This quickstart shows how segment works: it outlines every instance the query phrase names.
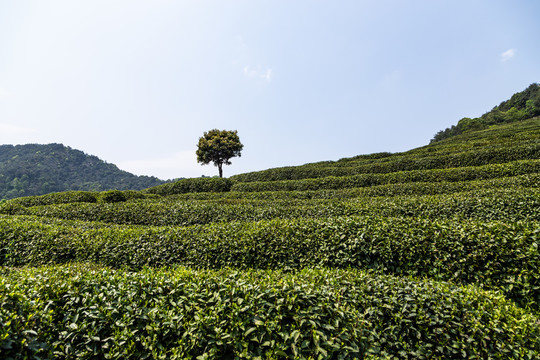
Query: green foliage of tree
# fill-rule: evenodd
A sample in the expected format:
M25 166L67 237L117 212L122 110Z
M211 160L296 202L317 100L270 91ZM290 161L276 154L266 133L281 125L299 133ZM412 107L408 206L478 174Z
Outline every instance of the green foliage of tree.
M60 144L50 144L44 145L32 144L24 145L0 145L0 199L10 199L22 196L42 195L47 193L74 190L84 190L101 191L115 189L120 190L140 190L150 187L159 185L166 182L154 177L138 176L121 170L113 164L107 163L96 157Z
M211 161L218 168L220 177L223 177L223 172L222 168L223 164L227 165L231 164L230 159L233 157L240 157L243 148L236 130L232 131L214 129L207 132L199 139L198 146L196 153L198 162L203 164L209 164Z
M477 118L464 118L459 121L457 125L453 125L447 129L439 131L434 137L431 142L435 142L470 131L483 129L495 124L510 123L529 119L540 115L540 85L537 83L533 83L528 88L521 92L516 93L508 100L502 102L490 111Z

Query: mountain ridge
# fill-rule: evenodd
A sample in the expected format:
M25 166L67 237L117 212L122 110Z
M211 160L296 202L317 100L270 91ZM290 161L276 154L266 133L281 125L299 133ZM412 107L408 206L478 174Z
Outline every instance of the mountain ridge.
M9 199L22 196L42 195L48 193L72 190L87 190L100 191L116 189L121 190L139 190L167 182L151 176L138 176L120 169L116 165L109 163L95 156L59 143L46 144L0 145L0 199Z

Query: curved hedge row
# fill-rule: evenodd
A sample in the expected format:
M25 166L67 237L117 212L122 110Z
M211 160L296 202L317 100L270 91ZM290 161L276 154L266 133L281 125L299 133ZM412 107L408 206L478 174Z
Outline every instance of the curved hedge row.
M94 203L98 201L97 192L85 191L68 191L64 192L60 192L37 196L22 197L9 200L4 203L3 206L9 204L15 206L21 206L25 207L56 204L79 202L83 202Z
M502 188L518 190L525 187L540 188L540 173L529 174L483 180L462 181L418 182L396 183L356 188L291 191L277 191L243 192L234 191L221 193L193 193L174 195L168 199L172 201L185 200L214 200L234 202L241 200L282 200L305 199L346 199L362 197L373 197L380 196L389 197L407 195L434 195L473 191L482 191L488 189L497 189ZM155 199L161 202L162 199Z
M289 199L285 200L191 201L173 201L128 203L64 204L26 208L9 208L0 210L12 214L59 218L72 220L97 221L118 224L167 226L186 226L219 222L268 220L272 219L321 218L357 215L403 216L421 216L432 219L437 218L466 218L470 219L515 221L522 220L540 220L540 190L524 189L490 189L446 195L424 196L379 197L344 200L313 200Z
M395 183L420 182L459 181L481 180L536 173L540 173L540 160L527 160L517 161L501 164L486 165L475 167L465 167L445 169L421 170L405 171L383 174L363 174L351 176L338 177L330 176L322 178L260 182L252 182L236 183L231 187L231 191L244 191L249 192L254 191L258 192L263 191L298 191L328 189L335 189L364 187Z
M277 220L254 223L232 223L180 228L166 227L93 228L89 229L44 224L13 217L0 219L0 266L36 265L77 261L89 261L111 266L138 269L148 266L184 265L193 267L218 269L224 267L278 269L298 269L315 266L320 267L372 269L383 272L402 275L425 276L440 280L450 280L462 283L478 283L490 288L500 289L510 298L522 306L539 307L540 303L540 228L538 222L518 222L509 224L500 222L480 222L408 218L387 218L374 216L338 218L322 220Z
M500 125L495 128L472 132L455 137L449 141L443 141L400 153L385 153L362 155L350 158L344 158L337 161L328 161L306 164L301 166L277 168L233 176L232 178L239 182L250 181L267 181L304 178L316 176L320 177L316 171L327 167L339 172L340 167L351 168L344 171L353 171L354 166L364 168L361 172L386 172L393 167L397 171L402 171L411 166L419 166L424 169L428 167L442 168L478 165L485 164L487 160L493 163L530 158L538 158L538 152L540 133L540 118L522 122L517 127L516 124Z
M487 128L467 131L456 136L429 143L431 144L442 142L444 147L447 144L482 140L483 139L498 142L507 141L507 139L524 138L530 138L530 137L538 134L540 129L540 117L537 116L529 119L512 122L504 124L504 123L493 124Z
M517 146L512 147L504 146L493 148L485 148L472 150L465 152L434 156L416 157L408 155L397 156L385 161L356 163L350 160L347 166L334 164L322 165L307 165L295 167L287 167L271 169L232 176L231 179L237 182L248 182L290 180L313 178L348 176L361 174L386 173L405 171L477 166L529 159L540 159L540 141L536 140L526 144L521 143Z
M148 193L161 195L163 196L175 194L205 192L220 192L229 191L233 183L230 179L222 178L191 178L187 179L183 179L172 183L168 183L144 190Z
M22 197L8 200L1 204L0 209L4 209L24 207L42 206L58 204L85 203L92 203L103 202L107 203L116 202L122 202L137 199L143 199L151 197L150 195L134 190L109 190L101 192L85 191L70 191L47 194L46 195Z
M4 358L22 359L85 358L132 359L147 358L186 359L262 358L333 359L383 358L463 359L478 358L503 359L537 359L540 355L540 336L539 319L514 306L502 297L473 286L461 287L434 281L418 281L352 271L308 270L297 273L222 270L218 272L185 270L146 270L136 273L85 266L70 266L33 269L3 270L0 279L0 342L0 354Z

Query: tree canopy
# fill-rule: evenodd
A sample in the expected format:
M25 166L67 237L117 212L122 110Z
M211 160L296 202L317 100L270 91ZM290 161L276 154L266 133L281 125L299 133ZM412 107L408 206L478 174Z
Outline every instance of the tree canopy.
M434 137L431 142L436 142L468 131L483 129L495 124L508 123L529 119L540 115L540 85L537 83L533 83L528 88L521 92L516 93L508 100L502 102L490 111L477 118L470 118L466 117L461 119L458 123L444 130L439 131Z
M243 148L236 130L232 131L213 129L204 133L200 139L199 137L198 148L196 152L198 162L204 165L212 162L218 168L220 177L223 177L222 164L229 165L231 164L230 159L233 157L240 157Z
M116 165L108 163L96 157L60 144L27 144L25 145L0 145L0 199L11 199L16 197L37 195L70 190L90 190L101 191L114 189L123 190L139 190L166 183L158 178L145 176L138 176L119 169Z

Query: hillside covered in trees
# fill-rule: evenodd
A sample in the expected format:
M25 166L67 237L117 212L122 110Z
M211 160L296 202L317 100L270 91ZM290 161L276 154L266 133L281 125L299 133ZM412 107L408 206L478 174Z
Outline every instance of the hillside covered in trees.
M9 199L22 196L38 195L69 190L93 190L98 191L114 189L123 190L129 189L138 190L162 184L165 182L155 177L139 176L121 170L115 165L107 163L95 156L89 155L61 144L50 144L46 145L32 144L25 145L0 145L0 199Z
M537 83L533 83L528 88L521 92L516 93L508 100L502 102L490 111L477 118L470 118L466 117L460 120L457 125L453 125L447 129L439 131L434 137L431 142L435 142L470 131L484 129L492 125L514 122L532 118L540 115L540 85Z

